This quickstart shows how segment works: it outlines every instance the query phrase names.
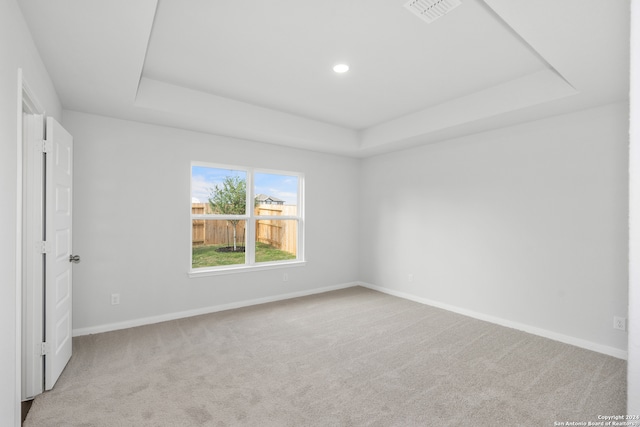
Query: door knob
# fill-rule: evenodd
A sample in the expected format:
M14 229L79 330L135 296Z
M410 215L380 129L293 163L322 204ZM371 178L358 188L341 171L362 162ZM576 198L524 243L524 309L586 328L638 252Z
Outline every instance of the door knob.
M78 255L70 255L69 260L69 262L78 263L80 262L80 256Z

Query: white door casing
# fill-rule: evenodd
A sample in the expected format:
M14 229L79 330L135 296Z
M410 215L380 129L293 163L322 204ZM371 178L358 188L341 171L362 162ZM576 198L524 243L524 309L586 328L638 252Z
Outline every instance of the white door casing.
M43 162L44 116L37 114L23 113L23 147L24 171L23 219L22 296L23 307L22 312L22 352L23 356L22 371L22 400L30 399L43 392L44 375L42 354L43 330L43 278L44 258L43 249L44 233Z
M45 186L46 214L45 227L46 235L45 280L45 332L46 344L45 367L45 390L52 389L72 355L72 264L70 260L72 253L72 179L73 157L73 138L54 118L46 117L46 164L45 168L46 182Z

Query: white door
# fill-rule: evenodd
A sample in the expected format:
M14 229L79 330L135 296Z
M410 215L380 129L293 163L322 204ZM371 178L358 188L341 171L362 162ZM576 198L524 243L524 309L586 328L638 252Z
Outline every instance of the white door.
M73 259L72 248L72 186L73 138L54 118L48 117L46 121L46 151L45 174L46 178L45 191L46 208L45 231L46 238L45 277L45 338L46 342L45 361L45 390L52 389L72 355L72 264Z

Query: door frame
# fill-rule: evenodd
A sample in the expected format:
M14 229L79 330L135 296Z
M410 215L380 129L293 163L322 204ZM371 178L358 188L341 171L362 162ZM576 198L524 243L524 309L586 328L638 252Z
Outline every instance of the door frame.
M27 366L25 347L34 350L35 342L28 343L24 342L25 336L22 329L26 327L25 317L31 313L26 308L29 303L32 307L34 303L23 296L26 286L24 274L26 266L26 260L24 256L26 231L30 224L26 222L24 204L27 199L26 194L34 189L26 188L29 183L24 174L29 172L24 151L28 149L25 138L23 113L45 116L46 112L24 77L23 71L19 67L17 79L18 98L17 107L17 153L16 230L16 344L16 394L20 401L25 400L24 380L25 376L24 370ZM20 402L16 402L18 416L20 412Z

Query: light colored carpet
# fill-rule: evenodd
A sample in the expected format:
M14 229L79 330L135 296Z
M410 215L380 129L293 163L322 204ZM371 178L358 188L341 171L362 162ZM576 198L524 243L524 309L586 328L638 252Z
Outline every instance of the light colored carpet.
M596 421L598 415L625 414L626 362L621 360L362 288L352 288L323 294L124 330L74 338L74 355L54 390L36 398L24 426L463 426L553 426L555 421Z

